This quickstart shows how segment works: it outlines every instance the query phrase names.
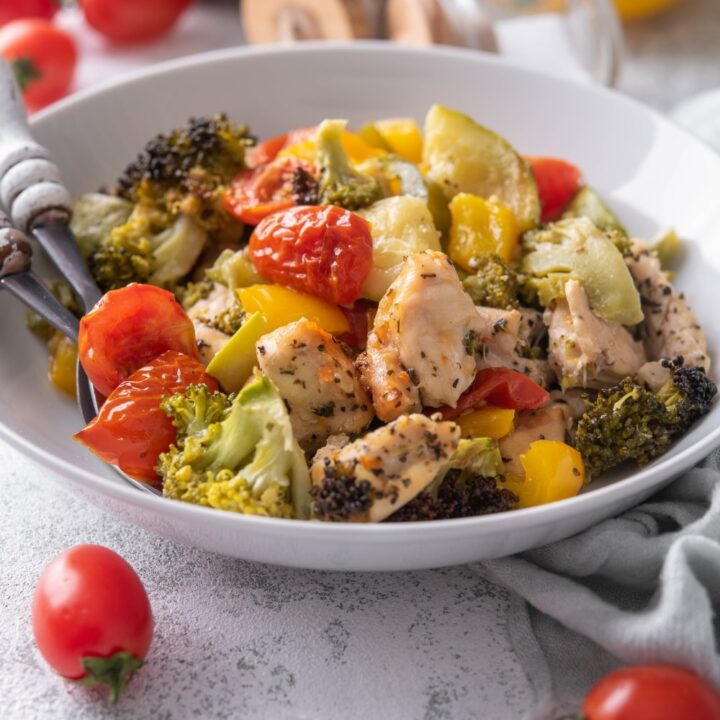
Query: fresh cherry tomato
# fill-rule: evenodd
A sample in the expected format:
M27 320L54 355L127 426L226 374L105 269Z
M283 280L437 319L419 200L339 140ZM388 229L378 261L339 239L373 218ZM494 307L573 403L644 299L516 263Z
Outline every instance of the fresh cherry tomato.
M110 549L96 545L78 545L57 556L43 571L35 591L32 607L32 624L37 647L50 666L60 675L89 685L108 684L113 703L124 688L131 675L142 665L151 644L153 628L152 612L145 588L132 567L121 557Z
M649 665L622 668L608 675L591 689L583 705L583 715L586 720L720 720L720 695L706 682L687 670L670 666Z
M107 38L117 43L128 43L148 41L168 32L193 0L79 0L81 8L88 24Z
M151 285L133 283L125 287L108 292L80 322L78 348L80 361L91 382L100 393L107 395L136 370L167 350L175 350L195 358L199 356L192 322L171 292Z
M73 80L77 59L77 51L72 37L45 19L34 18L15 20L0 28L0 55L9 61L15 73L28 110L33 111L41 108L63 97L68 91Z
M532 410L540 408L547 404L549 397L548 392L524 374L507 368L483 368L477 374L471 386L460 396L456 408L444 407L441 411L445 420L454 420L465 412L488 404L497 407L518 410Z
M287 133L270 138L260 143L255 147L248 150L246 159L249 167L253 168L270 162L274 160L282 149L311 138L318 131L316 126L295 129Z
M350 327L349 332L342 334L339 338L355 349L362 350L366 348L369 329L377 309L377 304L366 300L358 300L350 307L341 307L340 309L348 320Z
M582 173L575 165L560 159L544 157L526 157L535 175L542 211L541 218L543 222L550 222L558 219L576 194L582 186Z
M252 234L249 245L250 257L257 271L264 277L274 282L321 298L336 305L349 305L359 298L362 286L370 270L372 262L372 239L368 222L356 214L335 206L299 206L271 215L260 222Z
M100 409L98 416L73 437L103 460L118 467L128 475L144 482L157 483L158 477L155 471L158 456L167 450L176 439L176 431L170 419L159 406L163 396L181 392L190 384L204 384L213 390L217 389L217 382L206 373L200 362L184 354L169 350L136 371L113 390Z
M13 20L25 18L37 18L52 19L59 9L60 5L59 0L2 0L0 3L0 26L4 25Z
M244 223L255 225L271 214L289 208L296 204L293 194L292 179L297 168L301 168L312 174L313 170L309 165L294 158L275 159L270 163L242 171L234 178L230 187L224 197L224 205L228 212Z

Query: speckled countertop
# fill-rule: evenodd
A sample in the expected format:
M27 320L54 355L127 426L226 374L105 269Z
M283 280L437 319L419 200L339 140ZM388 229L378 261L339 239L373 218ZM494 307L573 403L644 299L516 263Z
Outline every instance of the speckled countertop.
M174 544L114 519L72 495L5 445L0 443L0 551L0 648L0 717L6 720L120 718L151 720L194 718L238 718L280 720L331 720L365 718L400 720L511 720L521 717L534 701L526 677L513 654L505 627L508 595L466 567L422 572L381 574L334 574L282 569L235 561ZM148 661L116 708L107 708L100 691L75 687L52 674L34 649L29 622L30 602L36 579L47 562L64 548L82 542L102 543L118 551L135 567L148 588L156 620L156 632ZM631 27L621 89L666 111L685 96L720 83L720 4L715 0L686 0L665 16Z

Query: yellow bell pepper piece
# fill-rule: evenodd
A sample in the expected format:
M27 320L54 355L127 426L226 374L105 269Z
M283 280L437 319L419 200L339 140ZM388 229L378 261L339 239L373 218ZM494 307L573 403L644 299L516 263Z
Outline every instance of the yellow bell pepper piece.
M244 321L242 325L216 355L212 359L207 368L207 372L218 380L225 392L238 392L250 376L257 362L256 355L256 343L264 335L271 331L260 312L256 312Z
M310 295L277 285L258 284L235 290L243 307L249 313L258 312L262 314L269 332L304 317L315 322L332 335L349 332L350 328L347 318L336 306Z
M386 151L368 144L363 138L356 134L343 129L341 141L351 165L357 165L371 158L386 155ZM313 164L316 158L316 142L314 138L309 138L285 148L278 153L279 158L292 157Z
M532 443L526 453L520 456L520 461L525 473L525 478L508 477L503 485L519 497L518 508L530 507L557 501L575 496L583 486L585 478L585 467L581 454L574 448L561 441L539 440Z
M508 262L512 259L519 235L517 224L511 209L493 197L489 200L467 193L460 193L453 198L449 206L452 218L448 253L451 259L468 271L473 272L473 258L484 252L494 252L504 260Z
M76 380L77 346L57 330L52 336L48 344L50 352L49 377L53 385L62 391L73 397L76 395Z
M456 422L460 426L463 437L479 438L484 437L495 439L499 439L509 434L513 429L515 410L487 406L459 417Z
M382 138L396 154L413 163L418 164L422 161L423 141L421 130L415 120L411 118L391 118L377 121L374 124Z

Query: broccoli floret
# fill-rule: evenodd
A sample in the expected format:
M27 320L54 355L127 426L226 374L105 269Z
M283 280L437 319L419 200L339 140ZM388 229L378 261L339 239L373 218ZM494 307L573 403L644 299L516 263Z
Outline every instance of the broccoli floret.
M98 193L87 197L92 203L91 207L81 206L80 229L86 228L90 231L81 233L91 272L103 290L124 286L130 282L147 282L171 288L189 273L209 239L219 243L237 242L242 237L243 225L224 209L223 198L227 186L237 172L243 168L245 148L254 143L245 126L235 126L223 114L210 118L192 118L186 127L155 137L121 176L112 192L116 202L126 201L131 210L119 205L117 212L101 221L97 216L106 215L100 208L108 206L109 198ZM124 218L119 209L127 212Z
M180 285L175 288L175 294L178 301L186 311L193 307L197 303L207 298L213 290L215 285L212 280L207 277L197 282L190 281L184 285Z
M672 441L687 431L692 424L710 409L712 400L717 391L715 384L707 378L702 368L684 367L682 357L662 363L672 372L670 378L657 394L628 378L611 388L601 390L595 400L578 421L575 437L575 446L583 456L588 476L593 477L627 460L632 460L642 466L664 453Z
M339 120L324 120L318 128L316 138L316 162L320 172L319 183L319 199L322 204L336 205L351 210L363 208L382 198L383 192L379 182L374 178L359 172L351 167L342 144L342 132L347 122Z
M244 166L245 149L255 143L246 126L232 124L223 113L210 118L191 118L186 127L177 129L166 135L160 134L148 143L143 151L118 180L115 193L133 202L153 206L174 216L181 212L194 217L197 222L217 240L237 239L241 226L223 207L224 189Z
M303 453L294 438L286 408L276 389L266 377L259 375L236 395L209 391L205 385L189 386L186 391L163 399L162 408L172 419L177 431L177 443L159 457L157 470L163 479L163 494L170 498L240 513L289 518L305 518L309 516L309 473Z
M675 417L678 428L678 434L682 434L701 417L709 412L714 398L717 392L717 386L707 376L703 367L685 366L681 355L670 360L664 360L660 363L670 371L671 377L658 392L658 396Z
M488 438L462 439L457 449L444 469L430 485L412 501L388 518L388 521L399 522L461 518L506 511L515 508L519 499L514 493L503 487L504 465L496 442Z
M323 476L321 482L312 486L310 491L313 503L313 511L316 516L331 521L345 521L354 516L361 516L369 510L375 498L375 491L367 480L358 480L353 467L346 463L328 463L323 464Z
M464 288L476 305L502 309L516 309L519 305L518 301L519 283L516 273L496 254L487 252L473 258L473 263L476 268L476 274L466 277L462 283Z
M174 217L153 207L138 203L126 222L110 230L106 238L90 256L88 260L91 271L99 286L104 290L125 286L131 282L146 282L165 287L174 287L176 283L189 273L200 255L207 241L207 234L192 217L182 214Z
M241 303L235 298L231 304L211 319L208 324L226 335L233 335L241 326L247 317L247 313L244 310Z

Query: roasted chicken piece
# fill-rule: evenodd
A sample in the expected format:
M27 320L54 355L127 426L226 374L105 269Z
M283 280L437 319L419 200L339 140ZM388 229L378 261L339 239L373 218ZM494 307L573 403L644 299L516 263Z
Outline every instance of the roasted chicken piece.
M380 522L409 502L430 484L446 464L458 445L460 437L460 428L453 422L439 422L420 414L405 415L351 443L341 447L336 442L321 449L316 455L311 466L313 513L319 519L335 521L366 522Z
M633 247L633 255L626 260L639 292L645 317L644 325L645 345L649 358L653 360L683 356L685 365L702 367L708 372L710 368L710 362L705 335L701 329L697 316L691 308L684 294L675 291L661 268L659 259L646 248L637 243Z
M223 285L216 283L208 296L198 301L188 309L187 313L194 325L201 360L206 367L217 352L219 352L229 340L230 336L212 326L213 320L228 307L230 301L229 290Z
M552 382L554 375L547 360L526 357L522 354L522 350L529 347L544 334L544 328L540 314L533 310L505 310L479 306L476 309L482 321L482 329L476 340L476 357L478 369L493 367L505 367L524 373L543 387L548 387ZM537 323L543 330L538 332Z
M646 361L643 346L620 324L603 320L591 310L587 296L581 284L575 280L568 280L565 286L565 299L557 302L553 310L546 310L546 322L549 327L549 354L550 364L560 380L563 389L574 387L593 387L613 384L625 377L633 375Z
M405 260L402 270L380 301L373 328L368 338L367 350L357 361L364 381L371 391L376 412L379 418L387 422L407 413L416 412L423 407L455 406L460 395L473 381L475 374L474 340L483 328L483 322L470 298L464 290L450 261L442 252L429 251L411 255Z
M263 336L258 342L256 348L258 363L261 370L275 385L286 403L295 437L304 450L313 452L322 445L331 434L360 432L369 424L373 416L371 399L361 383L352 358L346 351L341 343L315 323L303 318Z

